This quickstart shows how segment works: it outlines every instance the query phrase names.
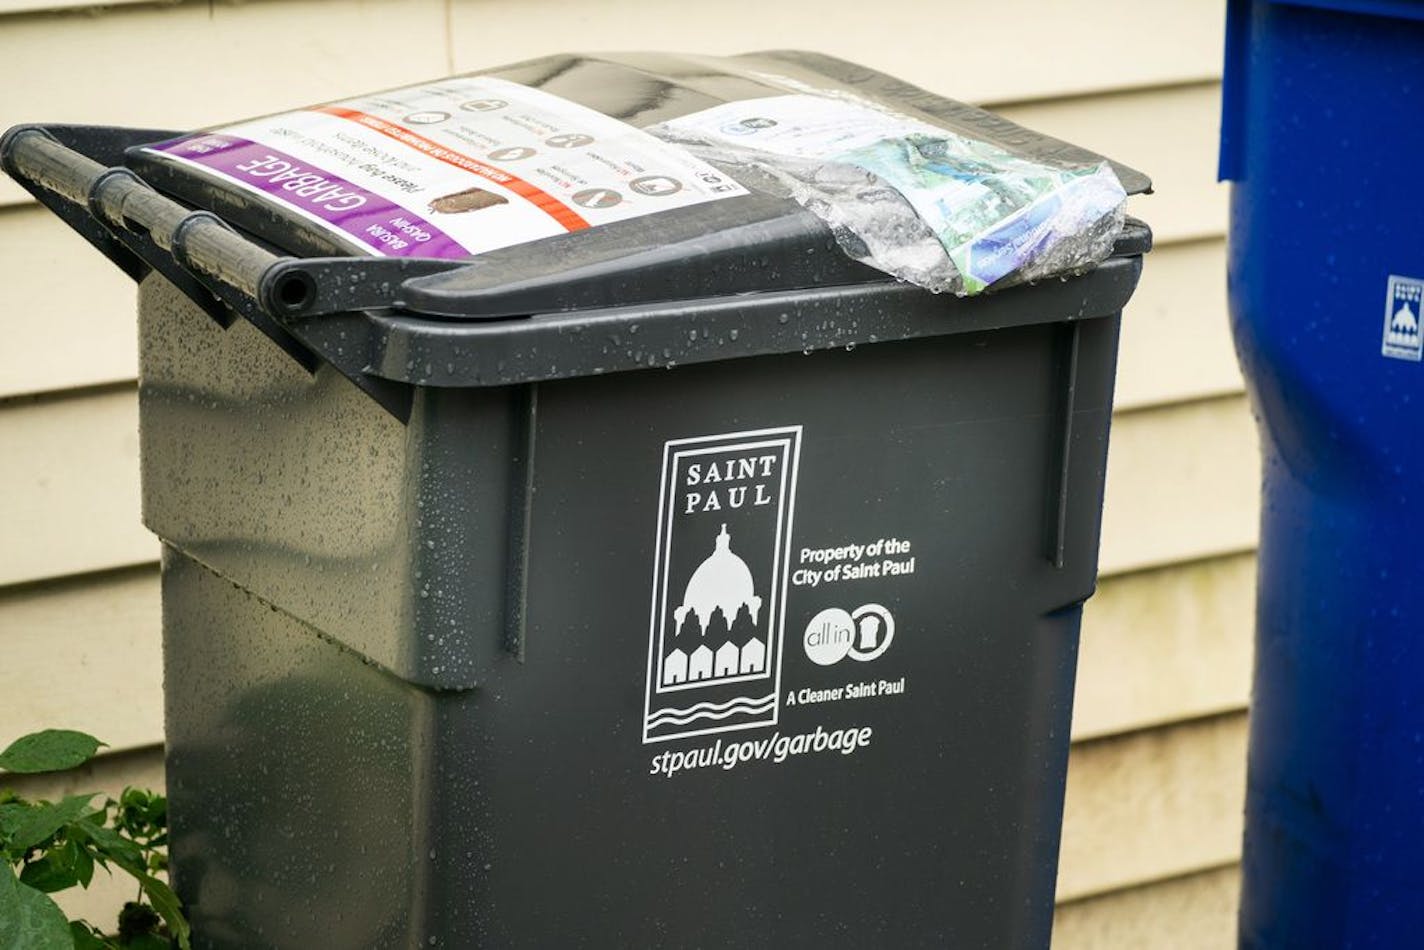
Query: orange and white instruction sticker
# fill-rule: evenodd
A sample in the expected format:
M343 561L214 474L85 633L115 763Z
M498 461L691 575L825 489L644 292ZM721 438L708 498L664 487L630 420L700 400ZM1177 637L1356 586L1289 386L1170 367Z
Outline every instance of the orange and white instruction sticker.
M150 154L199 170L297 213L361 252L385 255L460 258L595 226L748 193L737 181L683 149L589 108L536 89L495 77L457 77L253 120L151 146Z

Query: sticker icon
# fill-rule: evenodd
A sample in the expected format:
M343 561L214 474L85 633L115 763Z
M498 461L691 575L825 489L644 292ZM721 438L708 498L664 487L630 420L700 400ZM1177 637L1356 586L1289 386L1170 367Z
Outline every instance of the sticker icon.
M801 431L799 426L676 440L665 443L661 481L657 550L654 569L643 730L643 743L771 725L777 723L785 595Z
M778 124L776 120L765 117L752 117L722 126L721 130L728 134L743 136L754 134L760 130L773 127Z
M580 133L562 133L546 140L544 144L556 148L577 148L591 144L594 140L592 136Z
M1420 333L1421 300L1424 296L1424 279L1411 278L1391 275L1388 280L1383 337L1381 352L1385 357L1419 362L1424 351Z
M623 202L622 196L617 190L606 188L588 188L575 193L570 198L576 204L584 208L601 209L613 207Z
M415 125L427 125L436 124L450 119L450 113L430 110L414 112L405 116L403 121Z
M507 204L509 200L502 196L484 189L473 187L436 198L429 202L429 210L434 213L449 214L464 213Z
M878 658L888 649L894 637L895 627L893 616L887 608L872 602L849 612L839 608L827 608L817 613L807 625L803 634L803 648L808 658L819 665L830 666L848 657L856 661L867 662Z
M857 624L857 637L848 654L852 659L863 662L874 660L883 654L889 647L894 638L895 632L894 620L889 610L878 604L865 604L850 614Z
M510 104L505 100L489 98L467 101L461 104L460 108L465 111L478 112L484 112L493 111L505 108Z
M856 624L851 614L840 608L827 608L817 613L808 624L803 635L803 647L808 658L819 665L826 666L833 665L847 656L856 637Z
M524 146L510 146L491 151L488 156L492 161L516 161L528 158L536 154L536 149Z
M651 175L634 179L629 183L629 187L638 194L654 197L659 197L674 194L682 190L683 186L681 182L669 176L661 175Z

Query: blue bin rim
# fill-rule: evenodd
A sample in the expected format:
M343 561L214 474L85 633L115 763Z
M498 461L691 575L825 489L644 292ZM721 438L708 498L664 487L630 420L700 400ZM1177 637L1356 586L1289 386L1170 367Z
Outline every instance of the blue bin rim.
M1267 2L1282 5L1313 8L1351 14L1418 19L1424 20L1424 0L1267 0Z
M1424 0L1228 0L1223 80L1221 122L1217 178L1222 181L1240 181L1244 172L1242 153L1247 133L1244 105L1245 90L1249 81L1252 10L1260 10L1262 4L1336 14L1424 21Z

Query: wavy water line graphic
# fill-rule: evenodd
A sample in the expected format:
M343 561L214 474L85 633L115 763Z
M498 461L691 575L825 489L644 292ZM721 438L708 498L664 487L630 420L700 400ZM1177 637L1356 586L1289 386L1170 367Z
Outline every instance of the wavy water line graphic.
M699 719L717 720L740 714L757 714L769 712L775 706L775 693L756 699L741 697L719 704L705 702L684 708L670 708L661 710L647 718L648 727L655 727L667 725L683 725Z
M656 715L683 715L700 711L718 711L739 704L755 704L759 706L775 700L775 693L770 693L762 697L737 697L723 703L701 702L685 708L676 708L670 707L659 711Z
M773 705L769 704L765 707L743 708L736 708L714 713L698 713L683 717L668 717L654 720L650 719L648 723L649 728L658 728L671 725L686 725L697 721L708 720L713 721L725 719L738 715L758 715L767 713L771 711Z

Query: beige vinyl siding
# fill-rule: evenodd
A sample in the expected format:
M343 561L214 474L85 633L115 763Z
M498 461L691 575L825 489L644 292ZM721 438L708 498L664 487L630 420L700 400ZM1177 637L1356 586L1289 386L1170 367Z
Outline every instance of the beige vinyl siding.
M34 203L0 208L0 264L5 279L0 287L0 312L5 313L6 344L0 348L0 399L21 394L66 390L133 380L137 361L134 313L136 294L133 282L46 208Z
M1240 392L1244 386L1235 356L1228 323L1224 274L1225 242L1220 236L1178 243L1160 243L1152 253L1122 325L1115 403L1119 410ZM1142 212L1150 217L1152 197L1141 200Z
M1110 442L1100 564L1103 573L1114 573L1239 552L1254 546L1257 530L1258 492L1256 431L1244 396L1233 395L1116 413Z
M1254 557L1248 552L1104 578L1085 608L1073 722L1074 740L1094 739L1244 709L1249 695L1255 571Z
M1238 856L1244 786L1246 716L1239 711L1078 743L1070 759L1058 887L1060 901L1095 895L1226 864Z
M158 633L160 618L156 568L146 565L136 569L90 574L62 581L0 588L0 644L7 676L5 729L16 735L53 727L78 729L103 738L110 753L150 746L161 740L163 730L161 648ZM1 746L14 736L0 736Z
M1240 883L1239 869L1233 864L1168 880L1136 886L1097 897L1060 905L1054 922L1053 943L1054 950L1098 950L1102 948L1131 948L1135 950L1200 950L1204 948L1228 948L1236 945L1236 908Z
M757 0L723 0L714 7L673 14L654 0L455 0L452 5L454 67L461 71L549 52L550 35L558 36L567 48L586 50L653 48L695 52L734 53L763 49L810 49L875 66L913 83L969 101L998 103L1209 79L1218 75L1222 17L1196 0L1158 0L1149 6L1129 0L1095 0L1091 8L1080 2L1047 4L1041 0L999 0L988 17L984 5L974 0L944 0L930 7L919 0L882 0L872 6L840 0L819 4ZM542 25L538 32L525 28L531 21Z
M1103 579L1085 614L1061 863L1056 946L1071 948L1203 948L1229 945L1233 928L1250 655L1258 481L1255 436L1231 347L1224 296L1225 191L1213 181L1223 3L1005 0L994 11L1002 26L985 25L981 5L955 0L934 6L935 21L981 31L972 42L950 42L944 30L923 28L929 9L917 0L886 0L868 17L862 5L830 0L808 16L806 4L725 0L714 15L651 0L272 0L148 3L0 0L0 57L18 77L64 76L66 81L28 81L0 102L0 126L39 120L186 128L555 51L654 48L714 52L798 46L848 57L952 96L991 104L1018 121L1102 151L1152 174L1158 193L1133 200L1132 211L1153 225L1158 242L1124 323L1103 532ZM90 729L112 744L83 780L116 790L126 783L162 784L156 543L138 524L133 291L129 281L8 180L0 181L0 300L9 316L0 366L0 645L12 732L60 724ZM66 721L54 686L67 678L90 702ZM112 887L77 899L88 913L122 898ZM145 81L132 65L145 59L159 67Z
M97 391L74 391L37 397L19 397L0 404L0 525L5 527L7 543L0 547L0 584L22 583L152 561L158 556L158 543L139 522L138 442L136 392L131 383Z

